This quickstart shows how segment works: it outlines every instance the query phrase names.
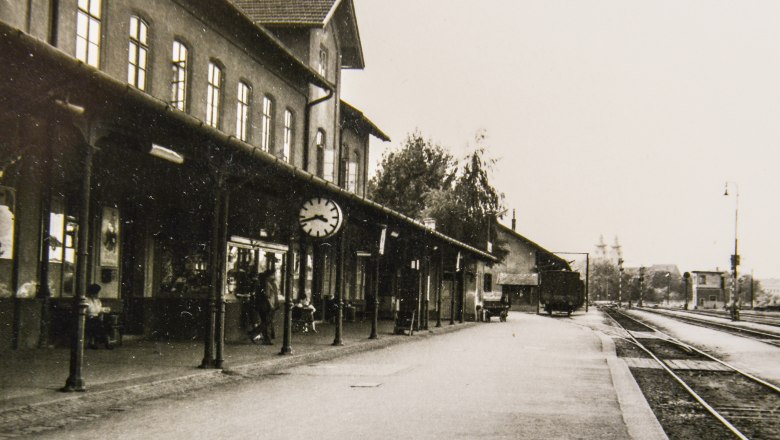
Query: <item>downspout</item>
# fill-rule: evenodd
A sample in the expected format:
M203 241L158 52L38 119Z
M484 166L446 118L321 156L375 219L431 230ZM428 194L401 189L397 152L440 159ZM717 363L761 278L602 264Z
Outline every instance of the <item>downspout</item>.
M325 96L306 103L304 114L304 135L303 146L304 144L303 153L303 170L309 172L310 159L309 154L310 144L310 129L311 111L313 107L328 100L334 96L334 91L332 88L328 88Z
M340 53L338 57L338 62L336 70L336 99L334 105L334 116L337 129L334 130L334 149L337 149L338 153L338 160L335 162L338 164L337 179L337 185L342 188L345 188L347 157L345 157L341 140L342 138L342 131L340 113L340 97L341 75L342 56Z

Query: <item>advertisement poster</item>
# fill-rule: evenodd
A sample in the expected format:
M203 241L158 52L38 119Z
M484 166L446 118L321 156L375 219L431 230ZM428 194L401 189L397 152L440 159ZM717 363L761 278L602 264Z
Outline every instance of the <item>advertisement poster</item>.
M14 235L14 217L15 193L12 188L4 187L0 186L0 259L13 259Z
M119 259L119 209L112 207L104 207L102 213L101 231L100 240L100 265L103 267L118 267Z

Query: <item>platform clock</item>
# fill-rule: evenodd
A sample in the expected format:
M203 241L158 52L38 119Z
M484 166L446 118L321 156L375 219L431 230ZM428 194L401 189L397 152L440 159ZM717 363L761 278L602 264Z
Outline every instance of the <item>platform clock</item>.
M344 222L343 213L339 205L331 199L322 197L317 197L308 200L303 204L299 212L299 217L298 221L303 231L311 237L320 238L326 238L334 236L341 228Z

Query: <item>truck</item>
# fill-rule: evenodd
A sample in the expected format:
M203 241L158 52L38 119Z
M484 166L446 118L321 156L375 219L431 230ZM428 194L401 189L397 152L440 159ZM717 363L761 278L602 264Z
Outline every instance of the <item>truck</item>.
M579 272L563 270L555 270L553 271L545 271L540 274L540 306L547 314L551 315L554 311L567 313L569 315L583 304L584 300L584 284L580 277Z

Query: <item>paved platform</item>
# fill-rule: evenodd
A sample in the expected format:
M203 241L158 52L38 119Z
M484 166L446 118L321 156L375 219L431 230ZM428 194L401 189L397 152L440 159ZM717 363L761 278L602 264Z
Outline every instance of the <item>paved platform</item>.
M472 323L449 325L417 333L413 336L392 335L393 322L381 321L379 330L380 340L368 340L370 322L344 323L344 346L332 346L334 331L333 325L320 325L318 334L293 334L293 355L279 356L279 342L274 346L253 345L249 342L227 345L225 354L226 366L224 371L198 369L204 350L200 341L174 342L130 341L114 350L90 350L86 351L84 376L88 390L83 393L63 393L59 391L68 375L68 349L46 349L0 353L0 438L31 434L40 428L35 426L50 415L81 417L91 414L94 408L101 408L103 412L120 411L138 401L261 376L355 353L428 338L444 333L487 325L497 326L502 324ZM557 336L544 330L547 322L581 327L582 331L567 332L567 347L588 347L589 368L582 372L590 378L594 373L601 377L594 381L596 389L581 390L586 394L608 400L603 403L618 412L613 422L623 424L629 438L653 440L666 438L624 361L616 357L609 327L600 312L592 308L589 313L580 312L569 318L550 318L533 315L519 316L533 333L518 334L515 341L530 350L535 347L544 351L546 344L553 344ZM538 392L533 394L543 397L545 386L558 386L557 381L548 381L556 373L547 369L528 369L522 373ZM574 414L592 411L593 397L567 399L566 412ZM578 432L574 425L571 432Z

